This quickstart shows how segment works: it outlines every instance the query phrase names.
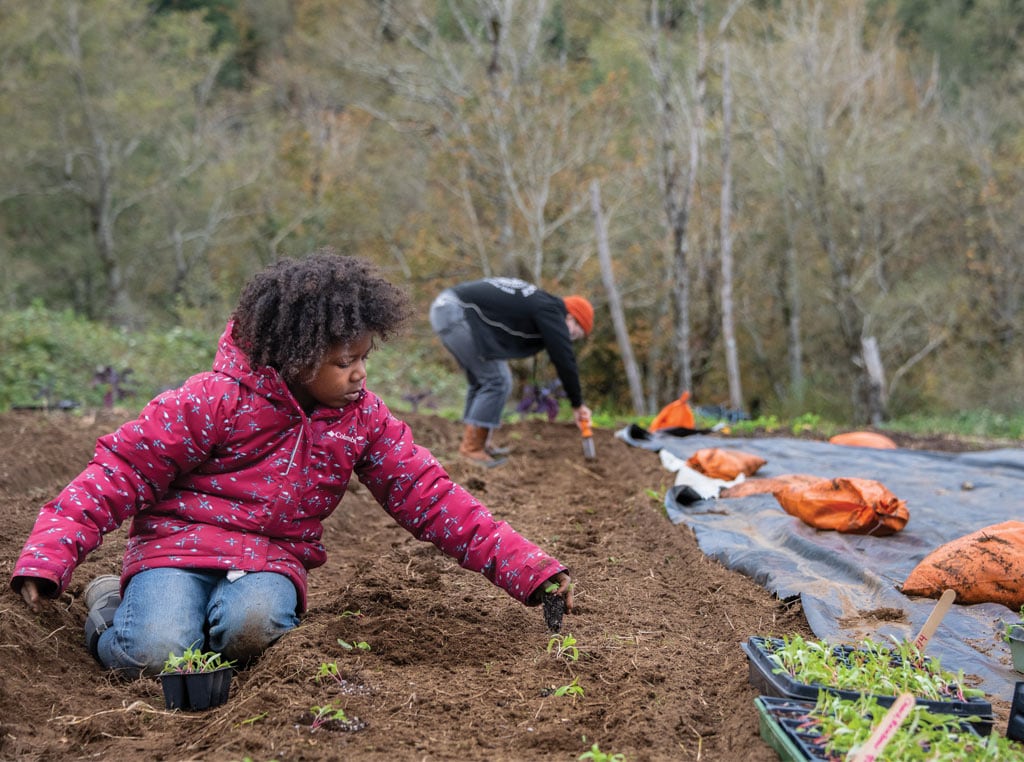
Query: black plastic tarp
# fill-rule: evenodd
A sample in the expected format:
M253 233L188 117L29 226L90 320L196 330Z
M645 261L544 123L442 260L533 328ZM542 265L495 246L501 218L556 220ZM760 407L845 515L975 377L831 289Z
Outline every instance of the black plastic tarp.
M699 434L682 436L630 427L616 433L627 444L656 452L663 450L684 460L701 448L720 447L753 453L767 460L756 477L808 474L824 478L855 477L879 481L907 504L911 519L901 532L884 538L817 530L785 512L771 494L697 500L673 486L664 500L672 521L692 527L703 553L748 576L782 599L799 597L811 629L818 638L834 643L854 643L869 638L877 641L914 639L937 603L935 599L906 597L898 590L907 576L928 553L945 543L982 528L1008 520L1024 520L1024 449L1010 449L965 453L870 449L783 437L741 438ZM1023 677L1012 670L1008 646L1000 637L1003 621L1016 621L1016 613L997 603L954 605L927 646L925 652L951 671L963 670L972 686L1009 701L1015 681Z

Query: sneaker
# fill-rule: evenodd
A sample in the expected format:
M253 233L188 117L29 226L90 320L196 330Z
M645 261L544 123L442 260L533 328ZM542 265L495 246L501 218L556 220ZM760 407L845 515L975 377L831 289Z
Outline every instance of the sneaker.
M114 575L102 575L93 579L86 587L84 593L84 598L88 613L84 626L85 634L85 642L90 653L98 660L98 641L101 634L112 625L115 612L121 600L119 577Z

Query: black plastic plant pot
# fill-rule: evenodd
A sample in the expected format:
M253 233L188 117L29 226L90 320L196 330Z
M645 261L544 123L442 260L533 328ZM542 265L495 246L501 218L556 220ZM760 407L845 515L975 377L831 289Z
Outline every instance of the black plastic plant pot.
M821 689L845 699L855 700L864 693L816 683L801 683L780 669L776 661L771 658L771 653L785 646L782 638L768 638L753 636L740 645L748 657L749 673L749 682L763 694L771 697L815 701ZM949 714L969 719L975 730L982 736L990 735L994 722L994 716L991 703L980 698L972 698L966 701L954 700L936 700L917 697L916 703L934 713ZM895 701L895 695L869 694L882 706L891 706ZM858 649L837 645L832 649L837 656L842 657Z
M167 709L179 709L189 711L201 711L226 703L229 693L231 676L233 671L232 667L225 667L214 671L199 673L170 673L160 675Z

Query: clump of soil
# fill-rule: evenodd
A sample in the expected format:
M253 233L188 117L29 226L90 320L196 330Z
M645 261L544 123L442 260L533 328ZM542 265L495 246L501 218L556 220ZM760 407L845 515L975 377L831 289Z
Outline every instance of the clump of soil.
M499 517L558 557L572 571L575 605L556 629L548 607L526 607L398 527L361 487L355 486L324 525L328 562L310 574L310 606L299 627L277 642L259 661L234 675L228 702L204 713L168 712L157 679L121 682L99 668L83 646L84 587L96 574L119 573L126 528L115 531L76 570L67 592L36 616L5 586L0 607L0 760L23 760L274 760L573 760L593 746L635 760L776 760L776 755L760 738L748 667L740 643L750 636L812 635L798 605L775 599L760 586L703 555L689 529L668 522L660 498L673 481L655 454L617 441L610 430L595 430L597 460L583 460L576 426L537 420L518 422L502 429L516 450L504 467L483 471L457 458L459 425L430 415L405 415L418 441L427 447ZM115 428L125 416L77 417L61 413L0 414L0 572L7 580L39 508L86 464L97 437ZM331 704L364 725L356 732L310 732L314 708ZM552 629L574 637L581 655L570 663L547 651ZM352 691L316 678L323 664L335 661ZM547 696L543 689L576 681L584 695ZM369 649L345 649L339 642L369 644Z

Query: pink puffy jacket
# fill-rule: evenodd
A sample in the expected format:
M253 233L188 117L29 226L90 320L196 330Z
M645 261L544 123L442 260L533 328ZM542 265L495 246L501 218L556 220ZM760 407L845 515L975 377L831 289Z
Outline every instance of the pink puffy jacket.
M196 374L177 389L163 393L147 405L137 418L98 440L92 462L57 497L42 508L11 577L33 576L54 582L54 597L66 588L76 565L101 542L102 536L132 518L122 572L122 587L137 571L165 567L279 572L291 578L299 594L300 611L306 608L306 573L325 562L322 522L341 500L353 471L394 520L419 539L431 542L465 568L478 572L525 604L544 581L566 568L514 530L453 481L430 452L414 443L409 426L392 415L377 395L365 390L361 399L340 409L318 407L307 417L275 369L251 367L245 354L232 343L230 323L220 340L212 372Z

